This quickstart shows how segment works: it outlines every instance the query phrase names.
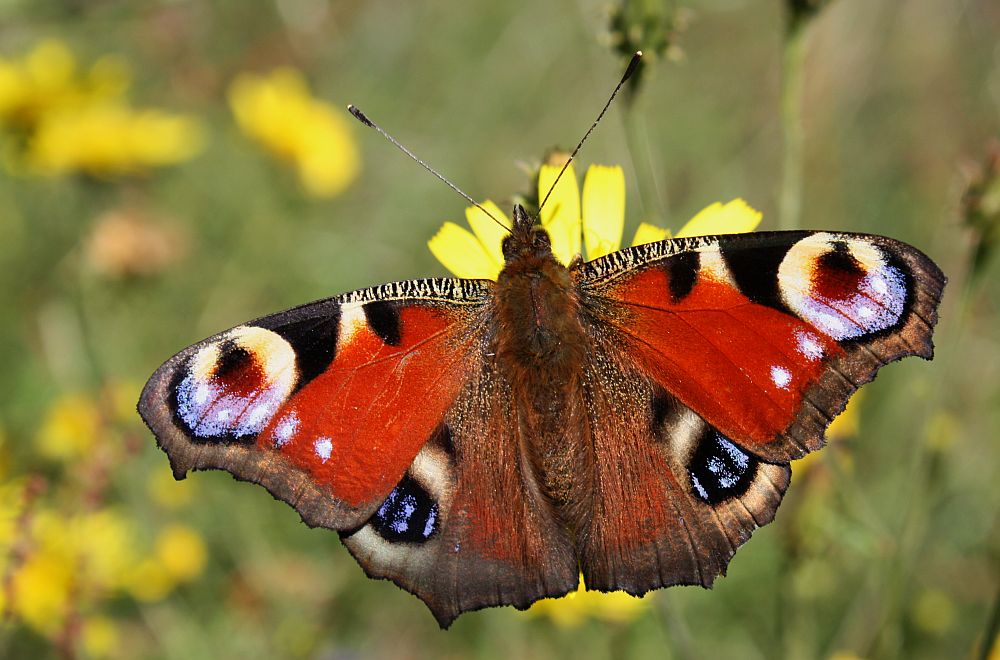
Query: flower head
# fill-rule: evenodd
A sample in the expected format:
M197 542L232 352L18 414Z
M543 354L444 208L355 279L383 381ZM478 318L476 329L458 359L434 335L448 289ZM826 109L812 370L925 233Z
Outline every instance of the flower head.
M69 110L49 112L42 117L28 143L26 158L28 167L35 172L52 176L80 172L99 178L109 178L142 173L153 168L172 165L188 160L200 151L203 143L201 127L193 118L153 109L137 110L120 101L89 105Z
M65 44L57 40L49 39L40 42L21 58L8 59L0 57L0 126L29 132L51 111L84 107L92 103L120 99L129 86L130 78L128 68L121 59L111 56L98 59L85 74L80 72L75 56Z
M584 254L589 261L620 249L625 217L625 182L623 170L618 166L591 165L587 171L581 193L573 166L569 167L552 189L562 165L544 164L538 173L538 199L543 200L551 187L552 191L541 212L540 222L550 235L553 253L560 262L569 265L574 257ZM455 275L466 278L495 279L504 265L500 245L512 222L494 202L486 201L482 205L502 226L477 207L466 208L466 216L471 232L452 222L445 222L428 244L432 253ZM761 215L740 198L724 204L716 202L699 212L677 233L676 237L753 231L760 222ZM636 245L665 239L671 236L668 230L643 222L637 229L631 244Z
M309 194L319 197L331 197L340 193L356 178L360 165L360 159L354 139L344 119L332 106L313 97L302 74L294 69L276 69L267 75L243 74L236 78L229 89L229 100L232 111L241 130L276 156L294 165L303 186Z
M121 59L111 56L100 58L85 72L81 71L73 54L64 43L47 39L19 59L0 58L0 131L14 137L6 155L7 166L18 173L54 176L77 173L103 178L143 173L153 168L175 164L193 157L202 149L201 125L192 117L159 110L133 108L125 96L131 81L129 69Z
M581 575L580 585L577 591L571 593L560 599L544 599L536 602L527 611L530 615L546 617L558 626L570 628L578 627L590 619L598 619L611 623L627 622L636 618L648 608L649 601L643 598L634 596L622 591L606 593L595 591L587 591Z

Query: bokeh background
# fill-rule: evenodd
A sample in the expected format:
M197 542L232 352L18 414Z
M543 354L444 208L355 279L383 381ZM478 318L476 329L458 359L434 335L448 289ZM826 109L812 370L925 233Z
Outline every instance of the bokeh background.
M1000 336L1000 265L992 253L1000 228L1000 5L992 0L738 0L493 2L92 0L2 0L0 21L0 657L174 658L605 657L995 658L1000 572ZM472 195L507 204L533 188L532 174L551 148L569 149L583 133L637 46L649 55L638 81L614 107L582 152L581 163L621 164L628 183L627 236L641 220L674 229L707 204L740 196L764 213L764 229L795 226L884 233L912 243L934 257L949 276L932 364L913 359L886 368L837 422L828 448L794 466L794 480L774 523L756 533L712 591L678 587L645 597L576 596L521 613L507 607L465 615L444 634L420 602L389 583L368 581L331 531L307 529L290 508L222 473L200 473L178 483L133 408L143 382L162 361L189 343L258 315L383 281L445 274L425 245L444 220L462 221L464 202L346 114L344 104L354 102Z

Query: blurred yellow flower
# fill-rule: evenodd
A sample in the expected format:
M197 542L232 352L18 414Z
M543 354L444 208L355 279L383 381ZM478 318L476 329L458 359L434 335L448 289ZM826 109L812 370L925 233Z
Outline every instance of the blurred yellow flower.
M175 164L190 159L201 150L203 140L200 126L193 118L157 110L137 110L121 103L101 103L66 111L49 113L43 116L29 142L26 157L27 167L42 174L55 176L78 172L104 178L141 173L153 168Z
M40 42L19 60L0 57L0 126L26 131L31 131L42 116L51 111L81 107L93 102L100 102L121 97L130 85L130 75L127 65L118 57L106 56L96 61L85 76L79 75L76 59L67 46L59 40L49 39Z
M155 602L163 599L172 591L176 582L163 565L155 558L148 557L141 560L131 568L125 579L127 592L135 599L142 602Z
M20 61L0 59L0 127L19 136L19 148L6 153L7 167L20 173L56 176L72 173L82 173L98 177L110 177L142 173L152 168L175 164L193 157L202 147L201 125L191 117L158 110L143 110L132 108L125 97L131 80L128 68L120 59L109 56L98 60L85 76L78 75L76 59L64 43L49 39L39 44Z
M10 607L27 625L44 634L52 634L59 630L66 616L74 586L76 567L72 557L64 548L43 548L30 553L24 562L12 576L10 588Z
M617 166L590 165L585 176L581 198L575 170L571 165L553 190L540 215L541 224L550 234L553 253L566 266L585 249L587 259L591 260L620 249L625 217L625 182L623 170ZM464 278L496 279L503 264L501 242L507 231L477 207L468 207L465 218L473 231L469 231L452 222L445 222L428 244L433 255L454 274ZM677 233L678 237L724 233L750 232L759 225L762 215L740 198L724 204L714 203L697 214ZM636 231L632 244L636 245L670 238L670 231L643 222ZM543 200L563 165L543 164L538 174L538 199ZM481 205L508 228L512 222L492 201L486 201Z
M204 542L196 532L185 525L174 524L167 527L158 534L153 552L132 566L123 580L127 591L138 600L148 602L163 600L179 583L192 580L201 574L207 561L207 551Z
M98 438L101 424L100 416L96 402L90 397L78 393L59 397L46 414L36 440L39 453L48 458L67 461L80 457L90 450Z
M951 598L945 592L935 589L926 589L919 594L911 606L910 616L914 624L920 629L928 633L939 635L946 633L953 627L956 615L955 606Z
M826 442L833 443L850 439L858 435L860 424L860 413L865 396L865 390L858 390L849 400L845 408L830 424L825 433ZM810 471L819 462L823 460L818 452L811 452L801 459L791 463L794 475L799 478ZM850 469L852 464L850 455L845 455L845 468Z
M185 525L174 524L165 528L157 537L155 551L156 556L171 576L178 581L188 581L200 575L205 566L207 559L207 550L201 537L191 528Z
M147 483L147 492L155 503L162 508L173 511L188 505L193 501L198 483L190 479L179 481L175 479L172 472L164 461L150 473Z
M591 619L599 619L611 623L631 621L648 608L648 600L630 595L622 591L608 593L593 591L586 591L582 576L579 589L560 599L543 599L533 604L527 611L529 615L546 617L561 627L576 627Z
M828 441L849 439L855 437L858 433L860 422L860 413L862 406L862 402L866 395L864 390L855 393L849 400L845 408L830 424L826 432L826 438Z
M97 658L112 657L119 648L119 632L113 620L103 616L92 616L87 618L82 622L80 636L82 648L86 657Z
M0 481L0 576L7 576L18 535L18 524L24 510L26 490L24 480L18 479L11 481ZM0 587L0 615L6 612L7 589Z
M352 134L344 118L329 104L314 98L303 75L295 69L281 68L266 75L242 74L235 79L229 89L229 100L232 111L241 130L278 157L294 165L304 189L314 197L333 197L343 191L356 177L360 168L360 157Z
M87 588L96 592L121 588L126 570L136 561L136 532L132 524L120 510L108 508L85 513L74 517L65 524L66 528L59 531L71 542L81 568L81 580L86 583Z

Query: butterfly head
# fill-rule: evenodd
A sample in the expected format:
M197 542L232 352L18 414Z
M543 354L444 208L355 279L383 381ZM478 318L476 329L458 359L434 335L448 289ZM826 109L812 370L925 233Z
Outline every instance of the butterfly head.
M539 258L552 257L551 242L549 235L545 229L539 225L535 225L533 219L520 204L514 206L513 217L513 227L510 234L503 239L502 250L506 263L516 258L534 257Z

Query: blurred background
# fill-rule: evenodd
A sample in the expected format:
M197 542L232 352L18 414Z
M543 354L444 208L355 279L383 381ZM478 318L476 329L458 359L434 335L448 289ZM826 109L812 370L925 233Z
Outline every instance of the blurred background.
M0 406L0 657L338 658L502 657L995 658L1000 576L1000 286L994 248L1000 236L1000 9L994 0L577 0L492 2L91 0L1 0L0 7ZM369 581L329 530L312 530L263 490L213 471L178 482L133 409L143 382L164 359L197 340L248 319L318 298L391 280L446 274L425 246L444 220L462 221L464 201L348 116L343 106L353 102L474 197L502 204L532 190L534 171L552 148L571 149L599 110L633 50L648 53L642 70L582 152L578 172L589 163L622 164L627 180L626 237L641 221L675 229L709 203L742 197L765 214L762 228L799 227L884 233L914 244L936 259L949 277L932 364L913 359L886 368L834 425L830 447L794 465L794 479L774 522L743 547L713 591L678 587L644 597L579 595L520 612L505 607L464 615L444 634L419 600L388 583Z

